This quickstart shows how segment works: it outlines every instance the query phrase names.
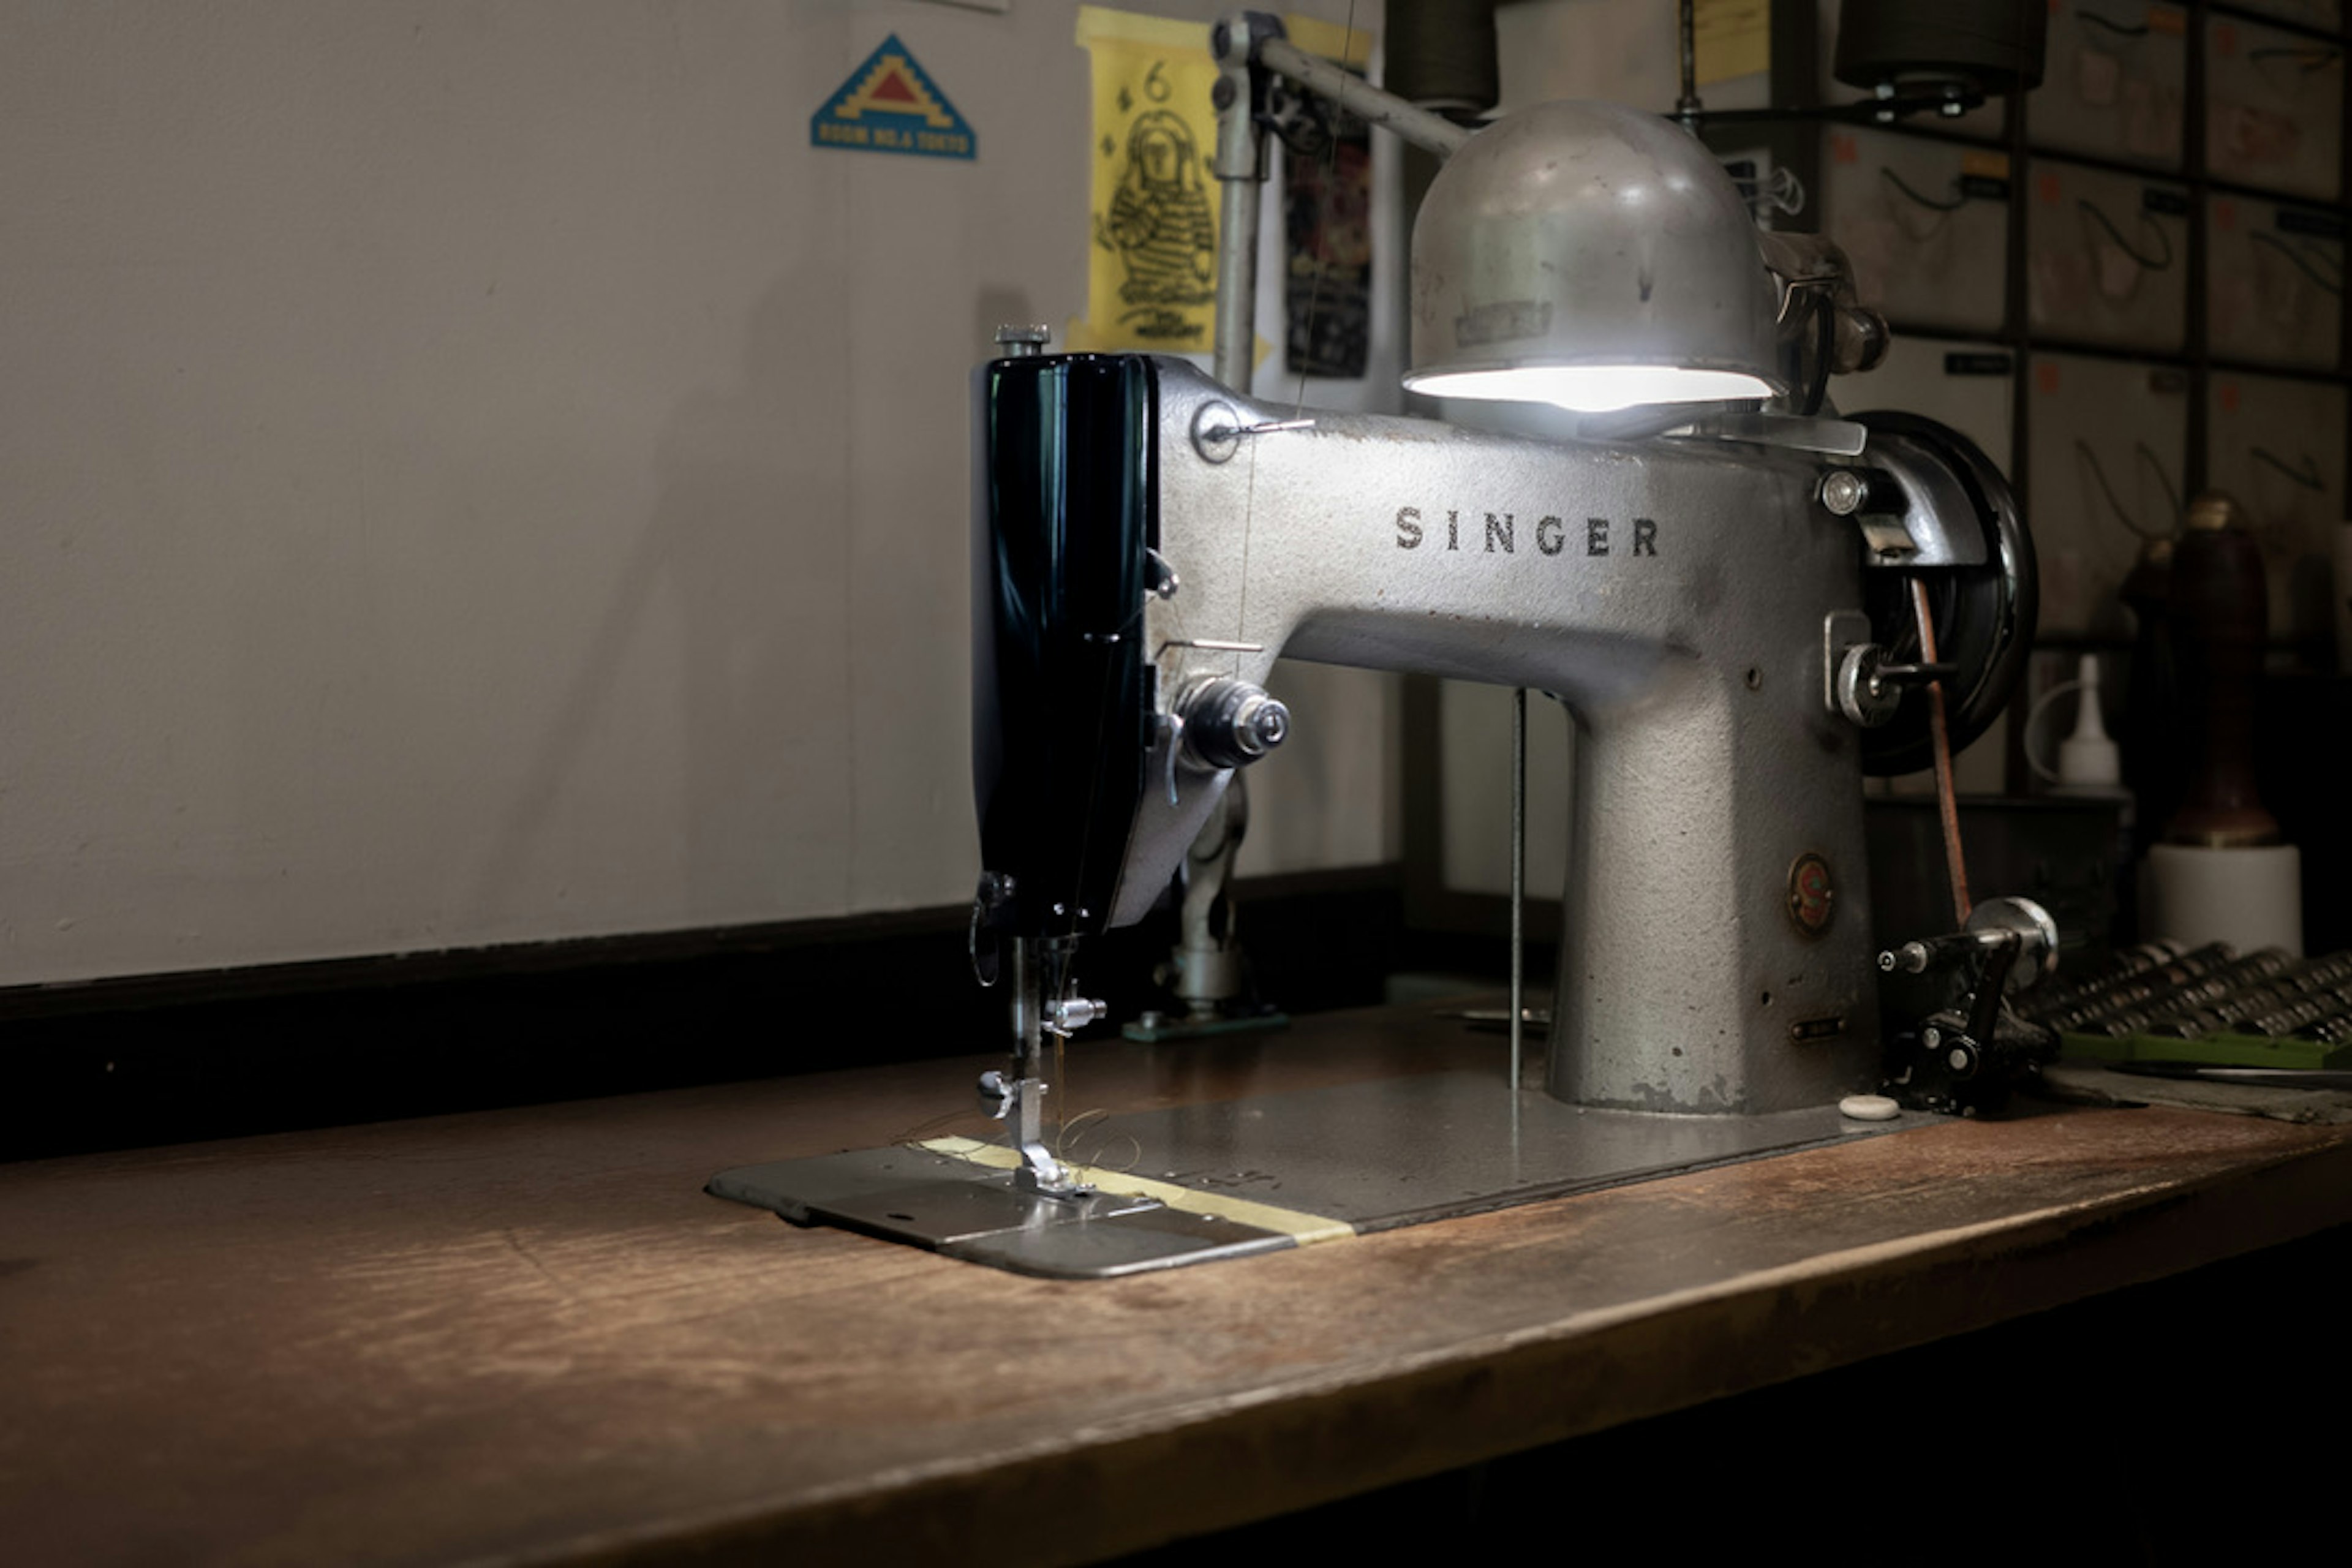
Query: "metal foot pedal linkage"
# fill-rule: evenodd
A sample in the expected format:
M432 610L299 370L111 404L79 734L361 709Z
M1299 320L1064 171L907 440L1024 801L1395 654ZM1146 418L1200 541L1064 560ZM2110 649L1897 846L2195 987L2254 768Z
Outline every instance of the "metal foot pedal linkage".
M1880 968L1888 974L1938 975L1947 979L1946 1000L1912 1028L1895 1031L1888 1043L1885 1092L1909 1108L1964 1115L1999 1109L2018 1079L2055 1056L2056 1034L2017 1019L2004 1007L2005 997L2029 988L2056 970L2059 937L2054 922L2039 903L2021 898L1998 898L1976 903L1963 931L1912 942L1880 954Z

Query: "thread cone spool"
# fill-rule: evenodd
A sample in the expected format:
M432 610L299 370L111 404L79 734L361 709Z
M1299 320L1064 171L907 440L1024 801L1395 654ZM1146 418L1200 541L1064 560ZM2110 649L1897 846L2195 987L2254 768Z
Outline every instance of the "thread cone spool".
M2207 492L2191 500L2185 529L2176 545L2169 585L2171 627L2190 769L2184 797L2163 831L2168 844L2215 848L2238 848L2278 843L2279 825L2257 798L2253 763L2253 721L2268 631L2268 592L2264 563L2237 501L2223 493Z
M1499 100L1499 61L1496 45L1496 0L1395 0L1386 8L1385 89L1422 108L1473 115L1492 109Z
M2229 848L2158 843L2149 851L2144 882L2143 931L2150 940L2174 940L2195 947L2223 941L2242 953L2273 946L2299 957L2302 953L2300 851L2292 844Z
M1989 96L2003 96L2033 89L2043 79L2049 7L2011 0L1943 0L1926 5L1916 0L1845 0L1841 7L1833 71L1838 81L1872 90L1885 84L1932 81L1966 81Z

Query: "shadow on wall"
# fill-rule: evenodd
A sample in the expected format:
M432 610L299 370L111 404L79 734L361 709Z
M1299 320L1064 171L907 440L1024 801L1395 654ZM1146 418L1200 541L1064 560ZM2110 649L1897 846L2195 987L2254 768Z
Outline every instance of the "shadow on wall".
M804 261L764 292L752 310L740 382L689 395L667 423L657 447L658 502L592 632L467 900L475 924L520 915L533 859L552 855L567 867L596 864L596 846L578 843L564 803L615 787L583 772L614 750L636 759L635 776L661 783L646 804L677 803L677 923L701 924L838 912L847 907L851 843L848 661L850 457L847 425L827 346L845 342L846 321L824 320L821 304L840 282L831 268ZM659 691L632 702L628 687L675 671L675 708L664 714ZM664 721L636 736L608 733L649 713ZM670 768L643 752L674 751Z

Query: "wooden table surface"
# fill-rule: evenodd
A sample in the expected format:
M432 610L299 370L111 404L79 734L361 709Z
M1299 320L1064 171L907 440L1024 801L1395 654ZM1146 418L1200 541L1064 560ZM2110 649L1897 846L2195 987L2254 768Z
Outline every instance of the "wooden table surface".
M1263 1258L1101 1283L1026 1279L834 1231L802 1231L698 1190L719 1167L887 1142L965 1100L974 1063L941 1063L0 1167L0 1539L14 1562L396 1563L499 1560L878 1561L929 1548L962 1562L1079 1560L1292 1509L1958 1332L2352 1220L2352 1139L2345 1131L2166 1110L2080 1110L1925 1130ZM1500 1058L1501 1045L1420 1010L1329 1016L1277 1036L1182 1053L1109 1043L1084 1049L1072 1101L1126 1108Z

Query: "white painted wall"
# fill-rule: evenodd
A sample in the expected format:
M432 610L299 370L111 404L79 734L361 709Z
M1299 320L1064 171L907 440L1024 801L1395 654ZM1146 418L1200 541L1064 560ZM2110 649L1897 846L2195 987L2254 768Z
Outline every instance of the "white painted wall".
M1066 0L1018 0L1005 16L900 0L157 0L16 6L0 15L0 984L783 919L958 901L977 871L967 766L966 374L1000 320L1062 320L1083 310L1087 71ZM1299 678L1300 741L1263 783L1249 870L1374 861L1394 853L1391 689L1350 672ZM811 148L809 114L894 30L979 132L977 164ZM1214 4L1153 0L1154 12L1208 18Z

